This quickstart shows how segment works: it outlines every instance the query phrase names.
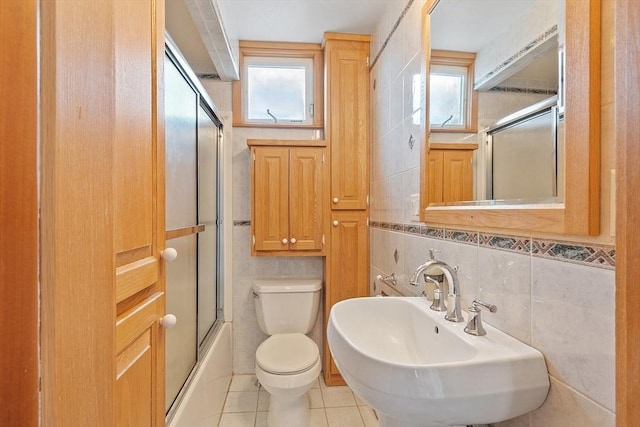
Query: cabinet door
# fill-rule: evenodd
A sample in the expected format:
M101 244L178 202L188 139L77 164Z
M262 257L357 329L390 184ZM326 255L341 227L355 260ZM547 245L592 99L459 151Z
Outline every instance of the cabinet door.
M290 148L289 177L290 199L289 217L290 237L290 250L303 250L318 251L322 250L323 222L323 211L322 207L324 166L323 160L324 148L303 148Z
M252 210L253 214L252 220L255 242L253 246L255 251L284 251L289 249L289 152L288 148L274 147L259 147L252 150L254 156L253 163L252 189L253 199Z
M332 213L331 238L331 250L327 257L328 269L327 292L325 306L325 318L328 318L329 312L332 305L342 300L350 298L368 296L369 292L369 261L368 257L369 249L369 232L367 222L367 211L361 212L336 212ZM325 381L330 385L342 384L343 381L326 345L325 346Z
M443 185L442 194L444 202L467 201L473 199L473 184L472 151L466 150L445 150L443 154Z
M115 124L113 185L114 203L114 254L116 265L115 277L116 347L115 352L117 372L114 404L118 427L164 426L164 331L158 322L164 314L164 269L160 254L164 247L164 145L163 134L158 128L163 116L158 86L163 70L164 36L163 3L152 0L114 1L115 71Z
M427 168L428 178L427 182L428 188L428 198L427 207L429 203L443 203L443 151L439 150L430 150L428 154L428 164Z
M327 117L331 150L331 189L332 209L349 210L358 210L367 209L369 173L369 71L366 64L369 47L369 43L355 42L328 41L325 53L327 59L328 113Z

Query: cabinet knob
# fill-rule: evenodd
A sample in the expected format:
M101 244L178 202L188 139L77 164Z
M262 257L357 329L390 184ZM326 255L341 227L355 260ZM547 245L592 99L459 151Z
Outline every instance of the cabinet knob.
M171 314L166 315L160 319L160 325L165 328L168 329L172 328L176 325L177 321L177 319L175 315Z
M177 255L177 251L173 248L169 247L170 248L167 248L161 252L161 256L165 261L170 262L176 259L178 254Z
M285 245L288 243L288 240L285 238L282 239L282 244Z
M338 197L334 197L333 200L332 200L334 204L338 204L339 200L339 199Z
M290 244L294 244L298 241L297 240L296 238L291 238L290 242L292 243Z
M334 220L333 222L333 226L336 227L339 225L339 221L338 220Z

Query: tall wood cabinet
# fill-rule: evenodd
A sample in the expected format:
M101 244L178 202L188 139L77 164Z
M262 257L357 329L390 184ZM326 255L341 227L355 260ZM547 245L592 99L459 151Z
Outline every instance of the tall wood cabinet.
M327 177L328 173L326 150L324 141L265 140L248 140L248 144L251 148L251 169L252 255L320 256L325 254L326 234L326 217L325 213Z
M344 299L368 295L369 257L369 105L369 35L325 33L324 39L325 59L325 137L328 141L331 162L330 203L331 210L330 219L330 249L325 260L325 326L332 305ZM330 354L325 336L324 361L324 378L327 385L340 385L344 382Z
M478 148L477 144L449 143L431 143L427 159L428 163L427 171L428 175L428 203L441 203L473 200L473 153Z

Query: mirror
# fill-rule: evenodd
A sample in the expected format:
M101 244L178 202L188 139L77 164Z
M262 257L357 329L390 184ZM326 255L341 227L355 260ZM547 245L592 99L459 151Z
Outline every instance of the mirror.
M600 0L568 0L565 6L553 0L427 0L423 10L423 39L426 70L430 69L431 52L439 58L443 50L475 52L475 85L478 95L478 129L448 129L446 125L430 128L422 158L421 185L421 219L429 224L454 225L462 227L492 227L569 234L597 234L599 230L599 108ZM457 203L434 202L433 194L443 184L435 153L448 150L460 143L474 151L473 195ZM513 167L515 159L530 156L539 150L539 142L525 155L513 150L513 144L502 141L522 140L519 127L531 129L535 119L541 122L532 127L542 131L533 139L545 141L545 159L527 180L540 181L546 189L527 192L522 189L504 191L489 182L522 181L522 166ZM563 45L564 73L558 73L558 47ZM516 174L500 178L492 176L508 169L516 170ZM534 88L518 87L523 81L531 86L532 80ZM564 76L564 82L552 79L557 75ZM543 163L547 171L542 178L541 168ZM429 102L425 114L429 118ZM497 152L508 146L507 152Z

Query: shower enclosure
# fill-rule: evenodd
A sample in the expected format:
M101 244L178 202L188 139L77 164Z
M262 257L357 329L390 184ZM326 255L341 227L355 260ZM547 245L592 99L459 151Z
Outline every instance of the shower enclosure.
M218 162L222 131L222 125L216 113L215 107L201 89L195 77L172 46L168 43L165 59L165 101L166 211L167 246L177 249L178 258L166 266L166 312L176 315L177 325L166 333L166 412L170 419L172 409L177 406L218 326L222 323L221 269L220 256L220 234L219 171Z

